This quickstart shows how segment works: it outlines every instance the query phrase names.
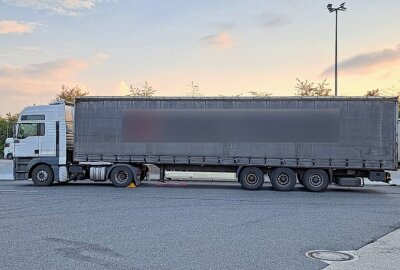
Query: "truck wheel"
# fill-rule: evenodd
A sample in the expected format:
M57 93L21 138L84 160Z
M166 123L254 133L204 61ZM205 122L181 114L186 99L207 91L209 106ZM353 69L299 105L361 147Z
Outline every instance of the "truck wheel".
M112 182L115 187L126 187L130 185L132 183L133 179L133 174L130 168L126 166L119 166L112 169L110 176Z
M317 192L323 191L326 190L329 184L329 177L327 173L324 170L320 169L308 169L304 174L302 180L304 186L308 191Z
M53 171L51 167L47 165L39 165L35 167L32 172L32 180L35 185L42 186L49 186L53 183L54 179L54 175Z
M13 159L13 154L9 153L7 155L7 159Z
M261 188L264 183L264 175L262 171L259 168L255 167L246 167L240 172L239 181L241 185L244 189L253 190L261 189Z
M270 175L270 178L272 186L275 190L282 191L292 191L294 188L296 184L297 178L296 180L296 175L292 169L288 168L276 168L278 169L274 169Z

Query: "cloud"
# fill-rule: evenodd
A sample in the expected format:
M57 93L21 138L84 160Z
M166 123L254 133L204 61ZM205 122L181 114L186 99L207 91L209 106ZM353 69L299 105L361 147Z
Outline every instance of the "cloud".
M40 55L52 55L53 53L49 51L47 51L37 47L14 47L16 48L11 48L4 50L0 50L0 57L19 58L34 57Z
M220 31L221 31L221 32L230 30L236 27L236 23L235 23L231 21L226 21L224 22L214 23L213 26Z
M348 75L355 74L364 74L373 72L382 67L382 66L387 67L393 66L397 67L400 60L400 43L393 49L385 49L378 51L360 54L354 56L339 62L338 67L340 73ZM334 71L334 64L324 70L320 76L323 77L332 74Z
M58 80L69 77L79 71L87 68L88 66L87 62L77 59L61 59L63 60L52 61L39 64L34 64L23 67L17 66L7 65L1 68L0 69L0 80L6 78L28 78L44 80Z
M62 84L76 84L75 76L79 73L88 68L88 62L78 59L61 59L59 60L25 66L19 66L7 65L0 68L0 100L8 100L2 104L0 113L4 113L8 111L13 111L20 110L23 106L30 105L34 103L46 103L53 99L60 89Z
M51 13L57 14L65 16L75 16L79 15L81 11L85 10L89 10L95 7L98 3L111 1L113 0L1 0L10 5L27 8L31 8L39 10L45 10Z
M217 34L210 35L204 36L204 37L200 39L200 41L207 45L217 49L226 49L230 48L234 46L234 42L232 37L229 32L224 31Z
M100 52L94 55L94 59L93 59L95 64L101 64L103 63L110 58L110 55L106 53L102 52Z
M279 13L271 12L267 12L265 13L259 17L258 21L261 26L269 28L270 27L275 27L290 24L292 21L287 15Z
M15 34L32 33L39 24L30 22L20 22L8 20L1 20L0 23L0 35L5 34Z

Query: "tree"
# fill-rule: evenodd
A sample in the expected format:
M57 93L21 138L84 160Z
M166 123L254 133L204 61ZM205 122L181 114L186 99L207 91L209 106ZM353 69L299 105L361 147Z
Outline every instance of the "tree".
M130 92L129 96L134 96L149 97L154 95L157 91L157 90L152 87L146 80L145 83L142 87L143 88L133 87L134 86L130 85Z
M295 87L296 93L296 95L301 96L327 96L331 95L332 90L329 86L326 79L320 83L319 84L318 82L316 87L314 82L308 82L308 80L302 81L300 79L296 78L297 82Z
M234 98L243 96L243 93L238 93L240 94L227 95L219 94L219 97L230 97Z
M373 97L380 96L381 94L381 90L377 88L377 89L368 90L366 94L364 95L368 97Z
M192 97L196 97L201 96L200 89L199 91L199 86L194 84L193 80L189 85L187 85L190 89L190 93L188 94Z
M400 95L400 80L399 80L397 85L393 85L389 88L387 89L393 93L396 93L396 95Z
M327 81L326 79L320 83L317 83L317 86L315 92L315 96L330 96L331 94L332 89L330 87L329 89L329 84L325 81Z
M62 85L61 91L57 96L55 100L57 101L60 100L64 100L71 103L74 103L76 97L86 96L90 93L89 92L83 91L79 85L77 85L71 88L65 85Z
M261 91L248 91L248 92L251 96L260 97L266 97L271 96L271 93L269 93Z

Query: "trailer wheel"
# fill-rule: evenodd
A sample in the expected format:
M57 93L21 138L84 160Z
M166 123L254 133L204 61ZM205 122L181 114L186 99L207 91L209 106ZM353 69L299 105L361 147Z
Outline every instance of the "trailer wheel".
M255 167L246 167L240 172L239 181L243 189L254 190L261 189L261 188L264 183L264 175L262 171L259 168Z
M133 179L133 174L130 168L126 166L119 166L112 169L110 176L112 182L115 187L126 187L130 185L132 183Z
M302 180L304 187L309 191L316 192L320 192L326 190L329 184L329 177L327 173L324 170L320 169L308 169L304 174Z
M42 186L50 186L54 181L54 175L53 171L51 167L47 165L39 165L35 167L32 172L32 180L35 185Z
M296 184L297 178L296 180L296 175L292 169L288 168L275 168L270 175L270 178L272 186L275 190L280 191L292 191L294 188Z

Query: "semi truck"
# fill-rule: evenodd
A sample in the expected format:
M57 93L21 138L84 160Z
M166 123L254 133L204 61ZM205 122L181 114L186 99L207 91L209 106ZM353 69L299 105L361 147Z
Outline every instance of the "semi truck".
M14 145L14 176L17 181L31 179L36 186L48 186L56 182L87 180L98 181L111 181L115 187L126 187L132 184L139 186L146 178L150 164L160 168L160 179L164 179L165 171L236 172L237 180L244 189L253 190L261 189L264 183L265 175L269 176L273 189L280 191L292 191L298 181L308 191L318 192L326 190L330 184L355 187L364 185L364 178L374 181L390 182L390 171L398 170L397 130L398 104L396 98L384 97L202 97L195 98L183 97L93 97L76 97L74 105L61 101L47 105L26 107L21 113L15 128Z

